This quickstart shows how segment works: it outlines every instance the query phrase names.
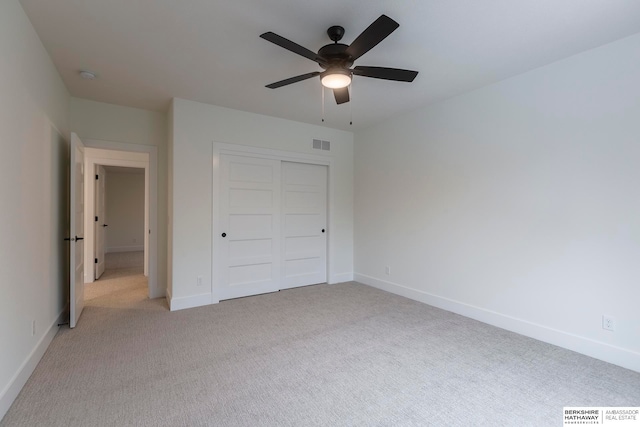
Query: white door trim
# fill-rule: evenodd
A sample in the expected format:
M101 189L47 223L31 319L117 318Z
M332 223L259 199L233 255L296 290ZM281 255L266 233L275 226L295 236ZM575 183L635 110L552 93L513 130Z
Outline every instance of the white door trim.
M221 299L216 285L221 282L217 267L217 261L220 256L219 247L216 242L222 231L219 216L219 203L220 191L219 187L220 177L220 155L224 154L250 157L254 157L301 163L307 163L327 166L328 170L327 207L327 283L334 283L332 269L334 253L331 242L331 232L334 221L335 194L334 187L335 180L333 176L334 170L332 166L333 158L329 155L317 155L236 144L218 142L214 141L212 153L212 203L211 210L213 218L211 239L212 249L211 275L212 279L211 294L211 303L218 303Z
M157 147L145 145L122 143L110 141L91 139L86 139L85 144L89 153L86 160L87 166L93 168L94 163L109 166L117 166L145 168L145 239L144 243L145 251L145 274L148 278L149 298L156 298L164 296L166 289L162 288L158 282L158 226L157 222L158 204L157 174L158 162ZM91 190L87 196L88 206L90 210L88 218L94 219L93 204L94 194ZM85 269L85 282L93 281L93 275ZM93 261L94 256L93 250L85 255L89 260ZM91 244L90 248L93 248L93 235L91 235Z

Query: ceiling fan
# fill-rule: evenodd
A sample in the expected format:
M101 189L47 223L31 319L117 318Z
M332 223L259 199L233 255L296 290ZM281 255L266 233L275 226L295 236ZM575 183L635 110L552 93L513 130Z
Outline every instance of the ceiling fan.
M351 83L352 75L405 82L412 82L417 75L417 71L383 67L361 66L350 68L355 61L383 40L400 26L397 22L385 15L381 15L349 45L338 43L346 32L342 26L332 26L327 31L328 36L335 43L324 46L316 53L272 32L261 33L260 37L288 50L318 63L325 71L317 71L300 75L266 85L267 88L274 89L311 78L319 75L322 85L333 90L337 104L349 102L349 94L348 87Z

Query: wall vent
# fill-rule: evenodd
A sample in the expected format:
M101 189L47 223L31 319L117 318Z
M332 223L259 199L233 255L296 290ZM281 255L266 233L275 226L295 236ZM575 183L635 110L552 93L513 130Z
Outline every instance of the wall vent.
M313 149L323 150L328 151L330 151L330 141L321 140L317 139L313 139L313 143L312 145Z

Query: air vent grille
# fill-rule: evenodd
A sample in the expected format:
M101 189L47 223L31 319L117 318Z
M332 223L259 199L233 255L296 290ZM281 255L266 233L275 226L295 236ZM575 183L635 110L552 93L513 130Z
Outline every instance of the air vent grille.
M315 149L321 150L330 151L330 141L315 139L313 139L312 147Z

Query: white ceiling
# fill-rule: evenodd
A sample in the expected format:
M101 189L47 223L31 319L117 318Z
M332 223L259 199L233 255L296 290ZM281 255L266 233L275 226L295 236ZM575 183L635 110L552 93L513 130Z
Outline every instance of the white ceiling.
M383 12L400 23L400 27L385 40L358 60L355 65L382 66L418 70L420 74L413 83L401 83L355 76L351 102L338 107L328 91L325 106L326 126L349 130L357 130L406 111L457 95L636 33L640 31L640 0L357 0L187 0L21 0L22 5L52 58L72 96L140 108L165 111L172 97L176 97L303 122L320 124L322 113L320 81L315 78L274 90L264 88L266 84L320 69L315 63L259 38L260 33L272 31L314 51L331 42L325 34L328 26L341 25L347 30L342 42L348 44ZM77 73L82 69L92 70L100 76L97 81L82 80Z

